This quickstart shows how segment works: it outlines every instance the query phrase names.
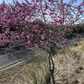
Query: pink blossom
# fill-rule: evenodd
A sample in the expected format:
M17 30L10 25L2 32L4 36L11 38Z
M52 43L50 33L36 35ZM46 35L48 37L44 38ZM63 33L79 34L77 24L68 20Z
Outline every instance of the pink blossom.
M29 39L30 39L30 35L25 36Z
M33 3L33 6L37 6L37 3Z
M17 35L16 38L19 38L19 35Z
M61 48L61 45L57 45L58 48Z
M42 16L47 15L47 13L43 12L42 11Z
M34 30L37 32L37 29Z
M38 0L35 1L38 2Z
M48 7L46 1L45 3L45 7L44 5L45 11Z
M81 13L84 13L84 10L82 10Z
M40 41L41 44L40 45L44 44L43 43L43 41Z
M37 33L41 34L41 31L40 31Z
M25 30L25 28L22 29Z
M42 0L39 0L39 2L42 2Z
M32 18L30 17L32 16L28 16L28 19Z
M63 43L65 44L67 40L68 39L64 39Z
M27 44L30 44L31 42L32 41L28 41Z
M43 4L39 3L39 6L42 7L42 5Z
M35 26L38 28L38 25Z
M21 11L20 7L18 10L18 13L22 12Z
M17 30L19 27L16 27Z
M26 45L25 47L29 49L30 47Z
M32 16L35 11L33 8L31 14Z
M5 54L5 57L9 56L7 55L9 54Z
M66 23L67 28L68 27L68 23Z
M38 45L36 44L33 45L36 47L38 47Z
M80 9L80 5L76 7L78 8L76 9Z
M36 0L36 2L42 2L42 0Z
M21 36L24 36L26 34L23 32L22 31Z
M44 35L41 35L41 39L44 40Z
M60 33L57 33L57 35L60 35ZM55 34L56 34L56 33L55 32Z
M10 53L5 53L6 58Z

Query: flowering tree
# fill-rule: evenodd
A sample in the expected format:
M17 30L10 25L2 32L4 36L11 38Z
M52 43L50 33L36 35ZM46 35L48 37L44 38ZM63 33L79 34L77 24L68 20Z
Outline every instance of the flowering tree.
M8 4L7 4L3 1L2 5L1 3L0 6L0 13L1 11L0 18L0 47L6 47L11 48L13 46L21 44L25 45L25 47L29 48L33 46L42 48L42 49L46 50L49 54L49 68L51 75L51 79L52 77L53 84L55 84L55 81L53 76L54 72L54 64L52 59L52 55L54 55L56 51L54 50L61 47L61 44L65 44L67 40L67 39L63 37L65 32L65 28L66 28L70 31L68 32L71 32L69 28L67 27L73 24L77 21L81 19L84 15L84 11L82 7L83 5L84 7L84 3L78 4L80 5L74 6L73 3L77 0L72 0L68 3L64 3L63 0L48 0L50 1L42 0L31 0L31 4L28 0L25 0L25 2L20 3L16 0L16 1L13 0L14 5ZM46 19L48 19L49 17L50 21ZM52 63L52 68L51 66ZM48 25L50 26L47 26Z

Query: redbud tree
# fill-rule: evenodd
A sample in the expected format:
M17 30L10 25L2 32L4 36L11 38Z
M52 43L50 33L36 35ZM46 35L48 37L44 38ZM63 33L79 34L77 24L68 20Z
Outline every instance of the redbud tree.
M31 2L30 2L27 0L25 0L20 3L16 0L16 1L13 0L13 5L11 4L6 4L4 0L2 1L4 2L0 4L0 47L12 48L10 47L23 44L26 48L29 48L35 46L35 47L39 47L45 50L49 53L49 68L51 75L51 79L52 77L53 84L55 84L55 81L53 77L54 71L54 64L52 59L52 55L54 55L56 51L54 50L61 47L61 45L66 43L67 40L68 39L64 38L65 30L67 29L70 34L73 31L69 28L68 27L70 26L76 23L76 22L81 20L82 17L83 19L84 13L84 8L83 10L84 3L80 3L79 5L74 5L75 2L77 2L77 0L71 0L67 3L63 2L63 0L31 0ZM53 65L53 67L51 67L51 66L51 61Z

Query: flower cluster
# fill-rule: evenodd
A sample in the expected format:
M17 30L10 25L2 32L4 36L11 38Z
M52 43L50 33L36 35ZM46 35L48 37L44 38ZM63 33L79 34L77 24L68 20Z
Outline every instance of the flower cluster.
M30 47L31 47L30 45L38 47L44 46L45 44L49 43L49 47L51 43L52 45L52 41L58 44L62 42L65 43L66 43L67 39L63 39L62 37L65 31L62 29L66 27L68 28L68 26L73 24L74 23L78 20L80 19L81 13L81 11L83 16L84 10L83 11L82 6L84 5L83 3L77 6L73 6L72 4L77 0L71 0L71 4L67 3L59 2L59 0L56 0L56 4L54 1L55 0L49 0L49 2L45 0L30 0L33 2L31 3L27 0L25 0L25 2L20 3L16 0L16 1L13 0L13 4L15 5L10 4L6 4L4 0L3 3L0 4L0 47L5 46L5 47L9 47L9 45L14 45L18 43L25 43L25 46L29 48ZM50 21L48 19L47 21L47 16L49 17ZM48 26L48 25L52 25L53 26ZM73 12L76 11L75 13ZM58 27L60 28L57 28Z

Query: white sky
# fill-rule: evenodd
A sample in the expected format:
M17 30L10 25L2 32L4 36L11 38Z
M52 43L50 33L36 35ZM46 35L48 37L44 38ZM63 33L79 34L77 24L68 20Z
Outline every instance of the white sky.
M78 5L84 1L82 0L77 0L76 5ZM13 1L11 0L4 0L6 3L13 3ZM62 1L68 3L70 0L64 0ZM16 0L19 2L25 1L23 0ZM4 1L2 0L0 0L0 4L1 3ZM27 0L30 2L32 0Z
M12 0L4 0L6 3L12 3ZM77 3L76 4L79 4L84 1L83 0L77 0ZM66 3L69 2L70 0L63 0L63 2L66 2ZM3 0L0 0L0 3L2 3ZM21 2L22 0L17 0L17 1ZM28 0L30 2L31 0ZM24 0L23 0L24 1Z

